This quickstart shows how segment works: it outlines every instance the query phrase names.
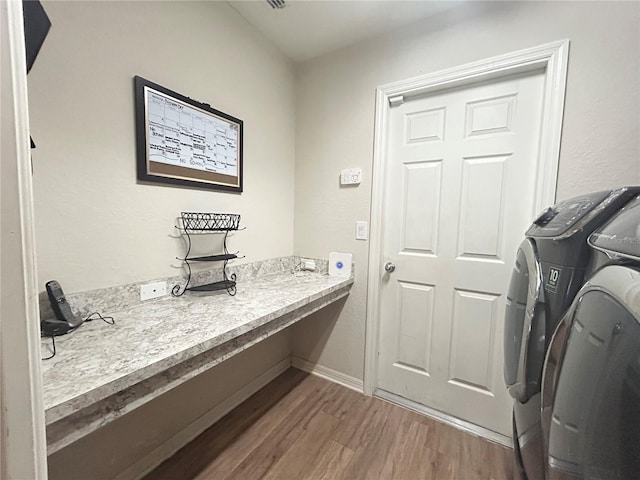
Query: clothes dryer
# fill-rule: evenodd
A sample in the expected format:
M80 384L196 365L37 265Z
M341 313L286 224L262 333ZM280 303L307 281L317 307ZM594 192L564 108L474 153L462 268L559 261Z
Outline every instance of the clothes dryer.
M541 387L543 366L551 336L585 280L585 276L592 263L592 251L587 244L587 237L614 215L640 191L640 187L626 187L611 191L597 192L563 201L547 209L536 219L527 232L518 250L506 301L504 340L504 378L510 394L514 399L513 426L514 449L517 469L522 478L538 479L544 476L544 453L541 423Z
M598 260L595 273L580 290L553 336L544 368L542 399L542 417L546 479L599 479L618 480L638 478L640 470L640 196L627 205L603 227L589 237L589 245L603 255Z

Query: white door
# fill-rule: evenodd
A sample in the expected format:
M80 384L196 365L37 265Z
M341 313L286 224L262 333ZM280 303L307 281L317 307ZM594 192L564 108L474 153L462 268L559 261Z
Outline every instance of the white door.
M384 260L395 264L396 271L384 274L381 283L378 388L509 436L511 403L504 385L502 371L502 338L505 297L517 248L533 215L544 82L544 71L508 77L413 98L390 109L384 213Z

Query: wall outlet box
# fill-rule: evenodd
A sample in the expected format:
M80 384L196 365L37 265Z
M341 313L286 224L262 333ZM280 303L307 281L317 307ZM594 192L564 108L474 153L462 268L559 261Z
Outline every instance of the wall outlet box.
M357 185L361 183L362 172L362 168L354 168L342 170L340 177L340 181L341 185Z
M352 258L352 254L348 253L331 252L329 256L329 275L333 276L346 277L351 277Z
M157 282L140 286L140 300L143 301L159 297L165 296L167 292L166 282Z

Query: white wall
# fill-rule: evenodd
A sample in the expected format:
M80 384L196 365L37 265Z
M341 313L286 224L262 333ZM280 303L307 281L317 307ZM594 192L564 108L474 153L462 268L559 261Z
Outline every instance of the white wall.
M302 255L321 256L332 250L352 252L356 263L356 281L341 315L319 313L294 328L294 355L358 378L363 376L368 243L354 240L356 220L369 220L371 188L375 89L379 85L445 69L489 57L566 38L571 40L565 115L557 192L558 199L606 188L640 183L640 5L636 2L469 2L445 13L384 36L299 65L297 70L296 145L295 252ZM363 167L363 182L358 188L339 188L338 177L341 168Z
M29 77L31 128L37 147L33 152L39 286L51 279L58 279L68 293L175 275L183 272L171 266L182 252L182 242L171 237L176 218L182 210L239 213L247 230L234 236L230 246L246 255L245 262L293 254L294 142L294 76L292 67L285 57L268 44L226 4L217 2L57 2L44 3L53 25ZM133 75L140 76L244 120L244 191L242 195L159 185L137 185Z
M46 281L56 278L68 293L175 275L174 258L182 253L180 241L169 237L173 232L174 219L182 210L241 213L246 230L233 236L230 248L242 250L247 262L293 254L294 142L294 74L292 65L223 2L65 2L43 2L53 25L29 78L31 133L38 147L33 152L38 282L40 290ZM244 120L244 191L242 195L137 183L133 78L136 74ZM49 457L50 478L57 479L113 478L249 383L290 355L290 331L285 331L192 380Z

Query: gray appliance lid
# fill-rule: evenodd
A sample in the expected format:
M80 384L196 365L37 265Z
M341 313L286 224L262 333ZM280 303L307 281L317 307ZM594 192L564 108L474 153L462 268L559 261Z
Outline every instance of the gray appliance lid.
M594 248L604 252L611 256L619 256L629 258L640 261L640 194L619 211L619 213L608 222L589 237L589 244Z

